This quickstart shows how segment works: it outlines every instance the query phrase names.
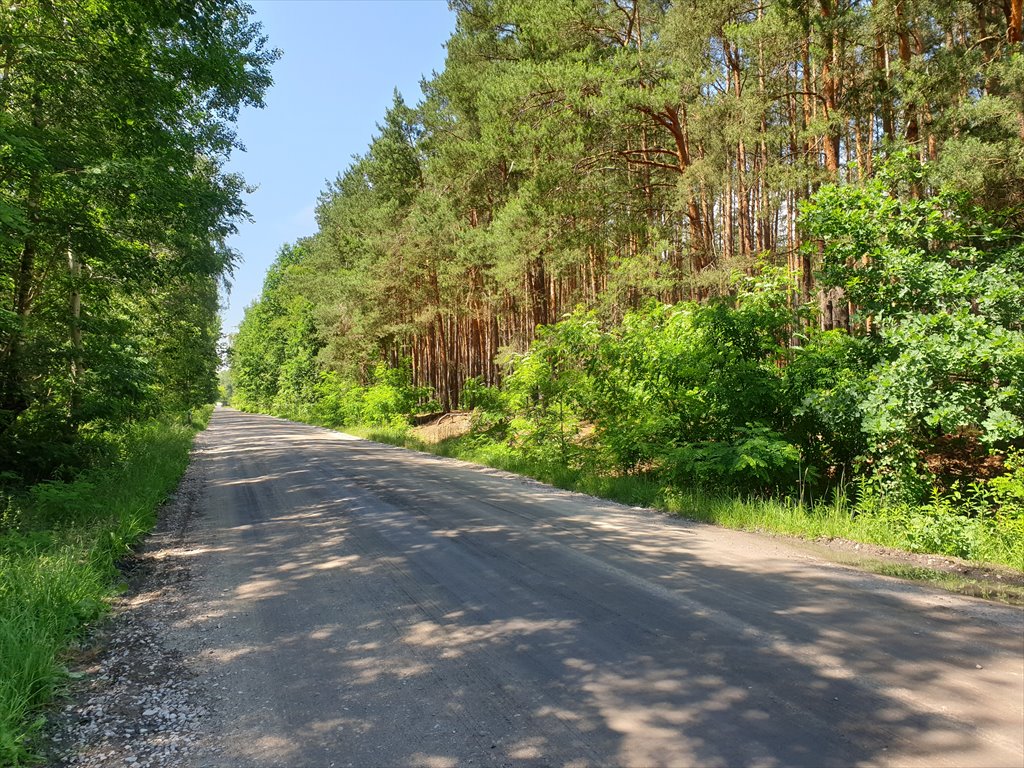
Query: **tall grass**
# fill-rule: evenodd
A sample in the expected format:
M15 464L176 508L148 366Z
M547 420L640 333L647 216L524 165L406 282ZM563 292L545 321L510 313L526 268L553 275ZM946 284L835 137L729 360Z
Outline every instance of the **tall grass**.
M71 482L48 482L0 499L0 765L15 766L32 761L32 739L44 723L42 712L66 678L65 651L89 623L105 613L109 598L116 592L118 577L116 563L155 522L156 508L174 488L184 471L195 428L189 424L158 421L133 426L121 434L105 436L112 443L105 462L83 473Z

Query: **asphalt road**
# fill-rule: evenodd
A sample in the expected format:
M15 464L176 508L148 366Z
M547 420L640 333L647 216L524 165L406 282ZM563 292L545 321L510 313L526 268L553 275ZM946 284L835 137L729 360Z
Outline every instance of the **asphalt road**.
M219 408L200 440L196 459L206 480L200 503L190 614L175 632L218 703L198 766L345 766L591 765L682 766L1024 765L1024 616L1022 612L828 564L796 544L672 519L558 490L495 471L348 437L326 430Z

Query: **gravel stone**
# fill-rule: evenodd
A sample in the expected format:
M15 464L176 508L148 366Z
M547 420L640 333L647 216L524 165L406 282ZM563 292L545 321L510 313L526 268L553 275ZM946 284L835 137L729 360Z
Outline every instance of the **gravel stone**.
M153 768L182 765L192 752L204 720L210 716L211 703L188 666L184 650L170 647L163 641L167 631L187 616L185 597L191 576L187 554L195 545L190 539L191 523L202 487L201 462L192 462L175 494L170 496L159 512L157 525L135 554L120 565L128 588L114 602L112 612L73 651L69 666L73 674L63 704L51 716L43 749L47 764L64 768L110 768L130 766Z

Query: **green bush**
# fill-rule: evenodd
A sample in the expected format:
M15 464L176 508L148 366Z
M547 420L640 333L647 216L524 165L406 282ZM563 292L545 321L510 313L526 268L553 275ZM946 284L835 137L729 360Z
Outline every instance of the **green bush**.
M363 424L380 427L397 427L410 425L412 416L419 412L431 412L439 408L429 387L418 387L413 385L410 371L407 364L394 369L382 363L376 366L370 384L364 387L353 379L344 377L333 371L321 372L314 396L305 406L281 415L303 421L311 420L334 427Z
M740 450L734 461L745 469L737 481L749 479L758 486L778 480L761 478L766 465L759 456L772 450L742 436L750 421L776 431L788 420L778 361L785 353L786 327L796 316L787 308L785 292L771 269L765 268L764 282L748 286L749 278L737 279L737 295L728 303L700 304L686 302L671 306L653 304L627 314L619 325L602 328L594 312L577 311L554 325L542 328L527 354L511 359L505 385L505 402L514 438L530 456L575 465L590 461L616 472L642 472L668 464L678 467L683 457L691 457L693 473L711 476L713 467L727 460L715 452Z
M127 431L93 441L104 446L103 461L73 480L44 482L6 499L0 525L0 764L16 766L30 757L32 738L42 725L40 709L53 696L66 673L59 659L67 645L84 630L85 625L104 613L118 576L115 564L154 522L156 507L174 487L185 468L194 430L180 419L132 425ZM200 422L209 414L208 408L194 414Z
M362 418L364 390L354 379L344 378L334 371L321 372L316 391L316 402L312 409L313 418L319 423L334 427L359 424Z
M737 429L737 434L732 440L691 443L679 447L672 456L674 466L673 479L676 484L694 484L711 489L734 489L742 491L776 491L792 488L797 482L800 469L800 451L796 446L788 442L778 433L764 425L748 424Z
M792 349L792 360L783 371L783 387L790 410L787 433L790 439L802 447L807 462L821 471L831 471L834 475L852 477L856 460L867 452L867 439L862 429L864 400L870 386L867 375L874 363L874 350L869 341L837 330L814 334L803 346Z
M468 410L477 410L481 412L503 412L505 408L505 399L499 387L485 385L480 377L470 377L463 383L460 393L459 402L460 408Z
M854 393L860 416L860 430L865 441L863 470L877 491L901 503L923 502L934 483L920 462L943 436L972 435L999 452L1024 439L1024 333L1019 322L1024 312L1024 245L1019 232L1005 225L1005 218L972 204L963 194L943 190L931 197L903 197L891 191L923 177L926 170L906 157L863 185L824 186L802 210L801 222L816 247L824 242L823 284L842 289L871 328L864 341L872 347L870 368L862 372ZM829 398L812 392L807 407L827 415L830 408Z
M1018 519L1024 522L1024 451L1011 449L1007 455L1004 463L1006 474L988 480L988 487L991 493L991 500L997 514L1009 519Z
M370 425L393 426L408 424L411 416L420 411L432 412L438 410L439 406L432 398L432 390L428 387L413 386L411 372L407 366L392 368L379 363L374 372L372 385L367 387L363 396L362 421Z

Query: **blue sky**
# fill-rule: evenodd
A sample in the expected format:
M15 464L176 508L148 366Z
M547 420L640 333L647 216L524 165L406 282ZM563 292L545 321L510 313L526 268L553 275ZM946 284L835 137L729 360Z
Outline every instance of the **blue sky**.
M246 199L253 221L243 224L229 243L243 257L234 274L230 294L223 299L223 327L226 334L235 331L245 309L259 294L265 272L282 245L315 232L314 206L319 192L351 163L352 155L364 153L397 87L411 105L421 100L420 80L443 68L446 42L454 28L455 18L444 0L259 0L251 3L272 45L284 53L273 69L274 84L266 96L264 110L244 110L239 119L238 136L248 151L235 153L229 166L259 188Z

